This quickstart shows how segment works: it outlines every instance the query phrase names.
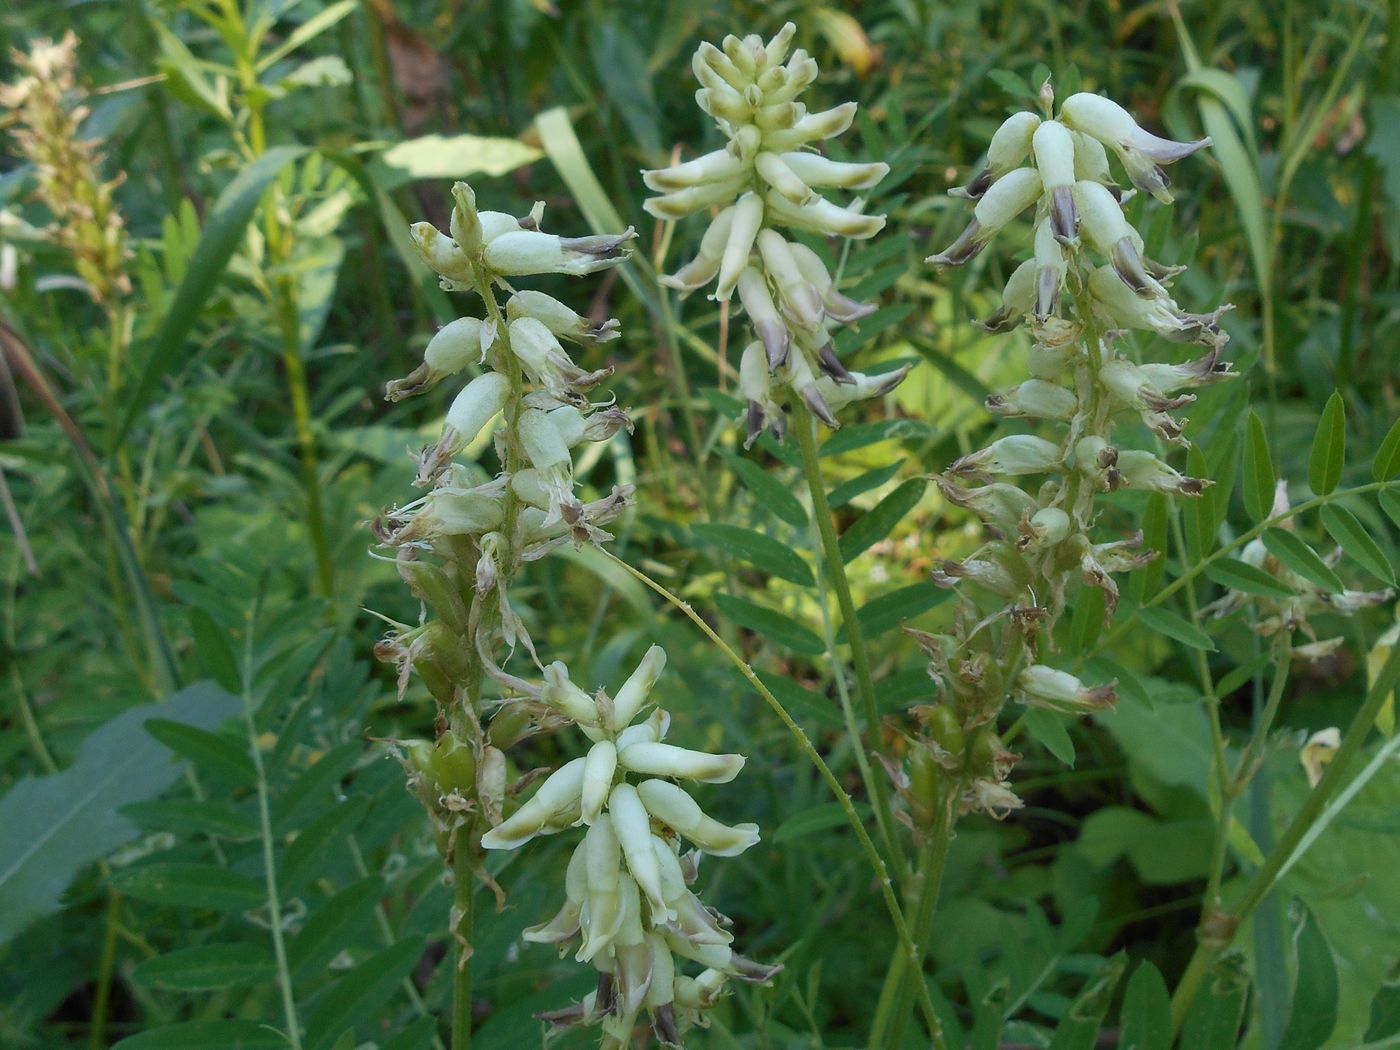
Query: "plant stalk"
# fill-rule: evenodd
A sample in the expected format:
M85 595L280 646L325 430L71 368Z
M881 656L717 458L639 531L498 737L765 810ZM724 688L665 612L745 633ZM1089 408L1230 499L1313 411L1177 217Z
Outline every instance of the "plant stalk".
M857 682L857 689L865 710L867 743L853 738L853 746L878 759L880 752L880 718L868 653L854 605L820 467L815 431L815 419L804 404L794 398L792 430L796 432L802 456L804 474L820 536L826 575L836 593ZM902 877L907 873L907 861L891 827L891 804L887 784L877 775L864 775L865 787L871 798L885 854L897 876ZM869 770L869 763L863 763L863 774Z

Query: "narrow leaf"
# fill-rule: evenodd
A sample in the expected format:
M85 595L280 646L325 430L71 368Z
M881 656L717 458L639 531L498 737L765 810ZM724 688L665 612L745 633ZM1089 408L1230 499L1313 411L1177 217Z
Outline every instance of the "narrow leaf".
M846 505L859 495L882 485L896 475L903 466L903 461L897 460L884 467L876 468L839 485L831 490L828 496L828 504L833 509L838 509Z
M247 745L223 734L211 732L190 725L163 719L149 719L146 724L147 732L159 742L190 762L202 773L218 776L240 785L252 784L256 779L255 768L245 749Z
M1334 391L1326 404L1319 420L1309 460L1308 475L1310 488L1316 495L1325 496L1332 492L1340 482L1345 454L1345 406L1339 392Z
M1344 589L1343 583L1336 575L1308 545L1293 533L1277 527L1271 527L1264 531L1261 538L1266 549L1284 566L1325 591L1336 593Z
M112 885L128 896L155 904L233 912L256 908L265 902L265 891L259 881L212 864L173 862L155 862L118 870L111 878Z
M791 547L757 531L726 523L696 523L691 526L691 532L699 541L740 560L750 563L766 573L802 586L812 586L815 581L809 566Z
M1394 571L1383 551L1351 512L1336 504L1328 504L1322 508L1320 515L1324 528L1347 555L1378 579L1392 586L1396 583Z
M1165 982L1160 972L1151 962L1143 961L1134 972L1127 985L1120 1015L1120 1050L1170 1050L1171 1040L1170 999Z
M128 1037L115 1044L113 1050L189 1050L194 1047L204 1050L286 1050L287 1040L279 1031L260 1021L244 1020L185 1021L184 1022L156 1028Z
M807 512L801 503L785 485L754 461L731 453L722 452L721 456L731 467L744 485L756 497L755 502L758 507L771 513L796 528L805 528L809 523Z
M870 600L857 611L857 618L864 636L867 640L897 627L952 598L954 592L936 586L929 582L922 582L899 588ZM844 624L835 637L839 644L847 641Z
M813 833L847 825L848 819L840 803L832 802L817 805L803 811L786 820L773 832L772 841L776 844L793 840ZM869 806L857 803L854 807L858 815L863 819L871 813Z
M1207 651L1213 651L1215 646L1209 635L1193 624L1166 609L1155 607L1138 609L1138 618L1148 628L1190 647Z
M905 481L868 512L852 524L839 539L839 547L844 561L849 562L886 537L907 514L917 505L926 487L926 481L921 478Z
M1256 521L1261 521L1268 517L1273 503L1276 477L1262 421L1255 412L1250 411L1247 419L1243 458L1243 499L1247 513Z
M402 980L409 974L423 954L424 940L419 936L413 936L393 945L349 972L318 998L307 1016L308 1050L326 1050L346 1028L353 1027L372 1016L393 993Z
M1224 557L1208 564L1204 571L1208 578L1224 587L1244 593L1274 598L1291 596L1293 592L1278 580L1261 569L1235 558Z
M275 974L275 963L271 952L263 947L247 943L219 943L177 950L141 963L134 971L134 978L144 984L185 991L212 990L270 980Z
M717 594L714 601L722 614L735 623L750 630L771 641L804 655L816 656L826 651L826 646L822 639L809 629L793 621L781 613L746 600L729 595Z
M1378 482L1388 481L1400 474L1400 419L1396 420L1384 438L1373 461L1372 472L1373 479Z

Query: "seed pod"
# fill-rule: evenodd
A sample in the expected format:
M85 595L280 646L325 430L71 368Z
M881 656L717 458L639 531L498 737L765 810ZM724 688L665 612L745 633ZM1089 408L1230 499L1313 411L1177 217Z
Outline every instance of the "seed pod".
M665 667L666 657L664 649L654 644L648 650L633 673L619 690L613 702L613 711L610 723L614 731L619 731L628 727L646 704L652 689Z

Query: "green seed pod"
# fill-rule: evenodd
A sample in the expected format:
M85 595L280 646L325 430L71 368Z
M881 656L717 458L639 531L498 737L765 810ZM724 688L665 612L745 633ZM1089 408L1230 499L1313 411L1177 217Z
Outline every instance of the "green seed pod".
M442 736L432 748L427 760L428 774L444 794L455 793L465 797L470 797L475 788L476 762L472 746L449 732Z

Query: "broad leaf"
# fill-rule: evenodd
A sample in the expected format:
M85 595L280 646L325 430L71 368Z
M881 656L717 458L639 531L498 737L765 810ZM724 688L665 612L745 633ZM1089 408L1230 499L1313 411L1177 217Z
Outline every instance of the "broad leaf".
M185 991L212 990L270 980L275 974L275 961L270 950L262 946L242 942L212 944L178 950L146 961L137 966L133 974L136 980L144 984Z
M53 776L21 778L0 802L0 941L10 938L34 920L58 909L61 894L81 869L135 837L140 829L117 811L127 804L152 798L175 781L180 768L172 753L150 736L143 725L154 718L212 728L234 715L240 706L237 700L210 683L201 683L183 690L162 703L133 708L107 722L84 741L76 761L67 769Z
M1264 531L1261 538L1266 549L1285 567L1327 592L1336 593L1344 589L1343 583L1336 575L1307 544L1293 533L1277 527L1271 527Z

